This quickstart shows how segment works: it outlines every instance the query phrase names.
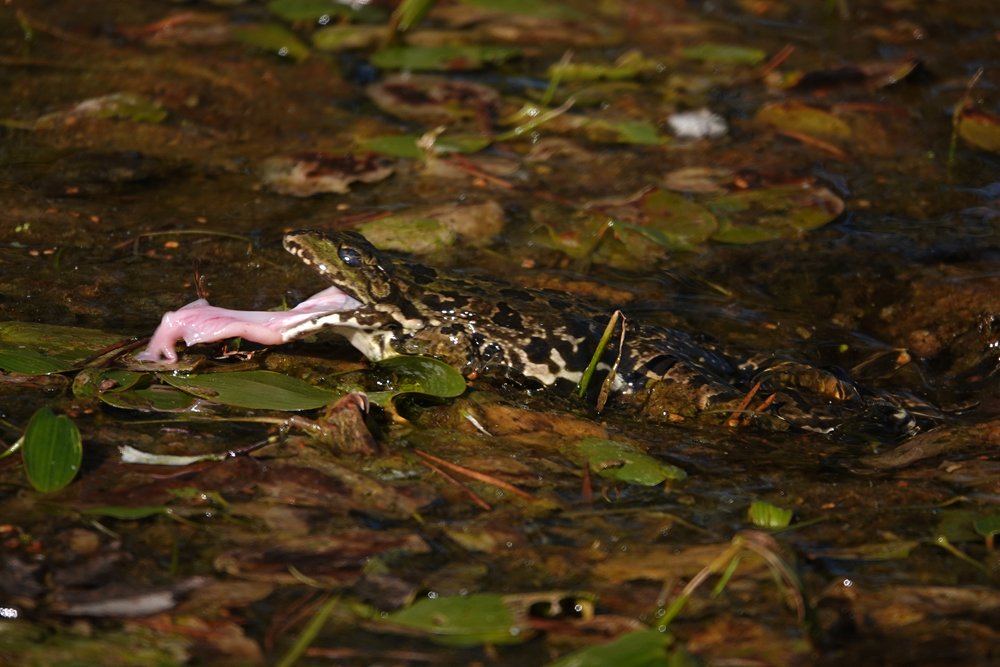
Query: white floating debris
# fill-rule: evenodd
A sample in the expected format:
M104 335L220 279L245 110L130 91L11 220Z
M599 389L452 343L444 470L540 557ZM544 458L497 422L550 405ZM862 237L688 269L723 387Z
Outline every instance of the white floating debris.
M668 121L671 129L676 136L683 139L718 138L726 135L728 129L724 118L706 108L678 113L669 116Z

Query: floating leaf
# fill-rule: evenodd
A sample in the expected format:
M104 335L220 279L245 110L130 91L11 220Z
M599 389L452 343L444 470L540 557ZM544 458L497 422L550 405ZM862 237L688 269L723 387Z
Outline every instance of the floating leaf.
M749 517L753 525L761 528L770 529L778 529L787 527L790 523L793 516L792 510L787 510L763 501L753 501L749 510Z
M589 464L592 471L604 477L643 486L654 486L668 479L681 480L686 479L687 473L675 466L663 463L624 444L596 437L586 437L576 445L580 454Z
M145 518L159 514L166 514L171 512L170 508L162 506L126 507L109 506L84 509L80 513L85 515L108 516L114 518L128 520L136 520Z
M88 398L109 391L122 391L131 388L144 378L148 378L149 374L121 369L88 369L81 372L74 378L73 389L74 395L80 398Z
M611 121L600 119L592 119L585 125L584 130L588 138L593 141L623 143L641 145L656 145L670 142L670 137L660 135L653 124L649 121L643 120Z
M310 52L308 47L300 41L296 35L284 27L274 24L260 24L234 28L232 32L234 36L246 44L257 47L284 57L290 57L297 62L301 62L308 58Z
M333 25L316 31L311 38L315 48L325 51L342 51L356 49L372 48L376 46L383 40L386 33L386 27L379 25Z
M321 407L337 399L339 394L315 387L301 380L270 371L252 371L226 372L186 376L162 374L163 381L175 387L198 397L228 405L252 409L292 411L306 410Z
M545 667L606 667L610 665L617 667L674 667L674 662L669 659L667 648L675 641L671 635L654 630L643 630L625 634L606 644L593 645L577 651L545 665Z
M722 196L706 202L705 206L719 218L719 230L711 237L716 241L741 244L794 236L800 232L822 226L833 220L843 212L844 202L823 187L800 187L794 186L745 191Z
M74 365L60 359L43 354L31 349L11 349L0 340L0 368L6 371L28 375L42 375L62 372L73 369Z
M159 385L154 385L146 388L120 390L100 393L99 398L105 403L116 408L135 410L146 412L181 412L186 411L194 405L197 399L190 394L173 388ZM206 411L203 406L200 411L201 416L205 415Z
M370 60L373 65L387 69L434 70L465 70L478 69L488 64L499 64L520 54L520 48L495 46L443 46L441 47L394 47L381 50L372 55Z
M0 351L34 350L48 357L55 357L75 366L96 353L121 341L121 336L107 334L99 330L22 322L2 322L0 326Z
M831 113L821 109L796 102L767 103L759 109L755 117L757 121L775 126L780 129L793 131L822 139L833 140L845 140L851 137L852 132L847 123Z
M440 644L459 647L486 644L517 644L531 637L528 626L522 627L517 624L513 613L504 603L503 596L495 594L476 594L477 595L443 597L430 599L421 599L409 607L393 613L385 619L387 623L404 627L411 631L423 632L432 640Z
M958 125L958 134L967 142L974 147L1000 154L1000 116L975 108L966 108L960 113Z
M750 48L731 45L711 44L705 44L685 49L681 52L684 57L691 60L697 60L715 63L756 65L766 59L766 53L759 49Z
M36 490L45 493L56 491L68 485L79 471L82 458L82 446L80 433L73 421L65 415L56 415L48 408L42 408L35 413L29 423L24 435L22 454L26 473L29 480Z
M441 361L430 357L405 355L385 359L376 363L376 368L396 375L398 379L397 391L422 393L445 398L458 397L466 391L465 379L458 371Z

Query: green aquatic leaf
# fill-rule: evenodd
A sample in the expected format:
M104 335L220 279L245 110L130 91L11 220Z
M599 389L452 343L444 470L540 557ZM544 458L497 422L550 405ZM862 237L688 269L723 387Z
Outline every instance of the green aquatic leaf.
M534 16L545 18L562 19L579 19L587 17L583 13L566 6L544 0L461 0L461 3L489 11L512 14Z
M659 134L651 121L641 120L613 121L601 119L592 119L583 127L588 138L594 141L605 142L611 142L640 145L655 145L668 143L671 138Z
M159 514L166 514L171 512L170 508L162 506L123 507L112 506L98 507L81 510L81 514L99 516L106 516L119 519L130 520L136 520L145 518Z
M532 636L529 628L517 625L513 612L505 605L503 596L496 594L477 594L465 596L453 596L419 600L409 607L388 615L386 623L404 627L411 631L424 632L429 639L440 644L457 647L490 644L500 645L521 643Z
M402 33L413 29L419 24L434 5L435 0L402 0L399 4L394 12L393 17L395 21L397 33Z
M325 51L342 51L354 49L374 48L383 40L386 33L386 27L379 25L333 25L316 31L311 38L315 48Z
M79 431L73 421L66 415L56 415L48 408L42 408L33 415L24 434L22 453L26 473L29 480L36 490L45 493L53 492L61 489L70 483L79 471L82 458L82 443Z
M994 514L994 515L975 521L973 527L978 534L984 537L989 537L993 535L1000 534L1000 514Z
M74 369L74 365L61 359L44 354L31 349L14 349L0 341L0 369L10 372L28 375L43 375L63 372Z
M732 45L714 44L705 44L684 49L681 54L688 59L715 63L755 65L763 61L767 57L763 50Z
M132 388L121 390L103 392L98 395L101 401L113 407L146 412L184 412L191 408L195 403L197 399L190 394L171 387L159 385L153 385L148 387L136 389ZM206 413L203 407L199 413L204 417Z
M295 34L282 26L275 24L258 24L234 28L231 34L244 43L271 52L283 57L289 57L300 63L307 59L310 53L309 48L299 40Z
M340 394L315 387L301 380L271 371L254 370L193 375L161 375L162 380L173 387L207 400L243 408L288 411L294 411L314 409L335 401Z
M375 66L390 69L408 69L417 71L436 70L466 70L479 69L489 64L499 64L520 55L521 50L515 47L493 46L458 46L424 47L393 47L381 50L371 55L370 62Z
M82 328L20 322L2 322L0 326L0 351L34 350L49 357L54 357L70 363L73 367L98 352L121 342L122 336L107 334L98 330Z
M769 124L781 129L800 133L825 140L843 141L849 139L852 135L852 131L849 125L831 112L797 102L776 102L766 104L759 109L755 117L758 122Z
M813 186L805 187L793 186L744 191L720 196L705 202L705 206L719 218L719 230L711 236L713 240L729 243L750 243L794 236L803 231L817 228L830 222L839 216L844 210L844 202L825 188Z
M668 654L667 649L674 641L672 635L654 630L642 630L618 636L613 642L586 647L545 665L545 667L605 667L609 666L620 667L672 667Z
M123 391L135 386L142 379L149 378L149 374L121 369L84 369L74 378L73 389L74 395L79 398L88 398L109 391Z
M658 461L628 445L596 437L587 437L576 444L578 452L596 474L611 479L644 486L654 486L669 479L682 480L687 477L686 472L675 466Z
M399 393L408 392L422 393L443 398L451 398L459 396L466 391L466 383L464 377L458 371L441 361L430 357L405 355L385 359L376 363L376 368L394 374L398 380L397 390Z
M86 100L78 104L70 111L70 115L100 118L111 118L132 120L138 122L157 124L166 119L168 112L162 108L160 104L133 93L122 92Z
M790 523L793 516L793 511L784 509L763 501L753 501L748 512L751 522L758 527L768 529L778 529L787 527Z

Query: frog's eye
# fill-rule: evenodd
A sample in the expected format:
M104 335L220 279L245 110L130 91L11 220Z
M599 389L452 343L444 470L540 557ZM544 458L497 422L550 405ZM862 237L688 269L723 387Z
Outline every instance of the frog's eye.
M347 267L360 267L362 264L362 257L360 252L354 248L344 247L339 249L339 258Z

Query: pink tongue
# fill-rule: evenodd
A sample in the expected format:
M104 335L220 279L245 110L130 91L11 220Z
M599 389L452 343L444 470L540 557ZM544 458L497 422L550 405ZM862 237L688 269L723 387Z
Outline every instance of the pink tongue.
M178 359L173 345L182 338L187 345L205 342L214 342L233 337L239 337L266 345L275 345L290 341L292 337L286 338L287 332L319 313L349 312L363 305L334 286L314 295L291 310L282 312L250 311L237 311L211 306L203 298L193 302L176 311L165 313L146 350L135 356L134 360L157 362L166 361L173 363Z

